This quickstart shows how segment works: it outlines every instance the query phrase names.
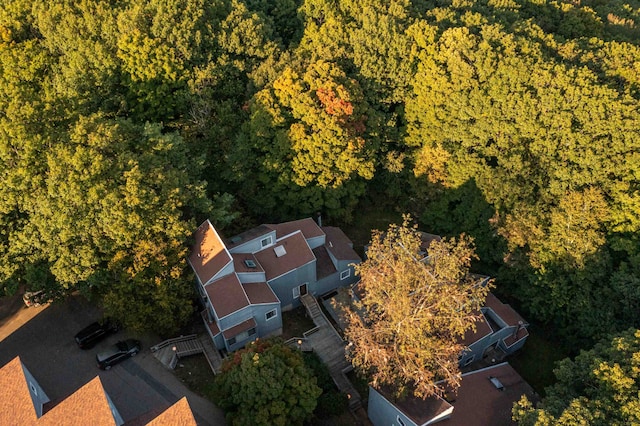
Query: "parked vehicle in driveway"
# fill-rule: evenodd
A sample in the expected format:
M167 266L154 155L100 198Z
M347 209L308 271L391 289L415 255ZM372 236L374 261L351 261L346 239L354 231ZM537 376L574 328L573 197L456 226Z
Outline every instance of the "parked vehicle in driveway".
M107 350L99 353L96 356L96 360L99 368L103 370L109 370L114 365L124 360L134 356L141 350L141 344L139 340L131 339L126 340L117 342L117 343Z
M97 321L89 325L80 331L75 336L75 340L78 346L82 349L88 349L93 347L94 345L108 336L116 332L120 329L119 325L114 321L108 318L106 318L100 321Z
M50 303L52 301L50 297L42 290L37 291L28 291L24 293L23 298L24 303L28 307L39 307L46 304Z

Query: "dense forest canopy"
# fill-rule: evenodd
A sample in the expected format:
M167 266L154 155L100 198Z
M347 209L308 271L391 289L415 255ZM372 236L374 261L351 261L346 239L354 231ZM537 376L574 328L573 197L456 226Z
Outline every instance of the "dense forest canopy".
M141 2L108 0L46 1L6 0L0 14L0 277L7 292L20 286L78 289L100 296L112 312L129 315L122 299L154 302L161 314L144 307L129 318L129 324L145 328L165 317L167 330L174 328L188 315L188 277L184 257L190 233L205 216L222 229L240 217L243 224L299 218L319 211L336 223L348 223L363 205L391 206L418 216L424 230L451 236L465 232L475 238L482 271L496 276L497 292L519 304L531 321L551 324L573 343L589 343L609 332L639 326L640 130L640 4L637 0L587 1L531 0L354 1L302 0L157 0Z

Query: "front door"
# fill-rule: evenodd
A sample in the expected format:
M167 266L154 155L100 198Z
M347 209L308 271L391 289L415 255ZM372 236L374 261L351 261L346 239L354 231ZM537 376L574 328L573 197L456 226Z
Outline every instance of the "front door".
M306 283L299 286L299 291L300 295L306 295L307 293L307 283Z

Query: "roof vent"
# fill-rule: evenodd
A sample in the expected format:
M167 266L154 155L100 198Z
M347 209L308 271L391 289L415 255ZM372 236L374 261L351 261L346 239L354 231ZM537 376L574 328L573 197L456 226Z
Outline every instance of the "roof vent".
M281 246L276 246L274 249L275 254L277 258L284 256L286 253L284 246L280 245Z
M250 259L245 259L244 261L245 265L249 268L257 268L257 266L254 260Z
M242 241L242 237L240 236L235 236L230 239L231 243L236 244L241 241Z
M498 390L503 391L504 389L504 385L500 382L498 378L490 376L489 379L491 382Z

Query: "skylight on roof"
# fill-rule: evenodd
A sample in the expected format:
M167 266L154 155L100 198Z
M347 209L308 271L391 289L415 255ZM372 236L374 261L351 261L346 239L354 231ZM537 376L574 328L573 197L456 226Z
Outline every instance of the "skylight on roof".
M276 257L281 257L285 255L286 253L285 247L281 245L274 247L274 250Z
M257 268L257 266L254 260L250 259L245 259L244 262L247 267L252 268Z

